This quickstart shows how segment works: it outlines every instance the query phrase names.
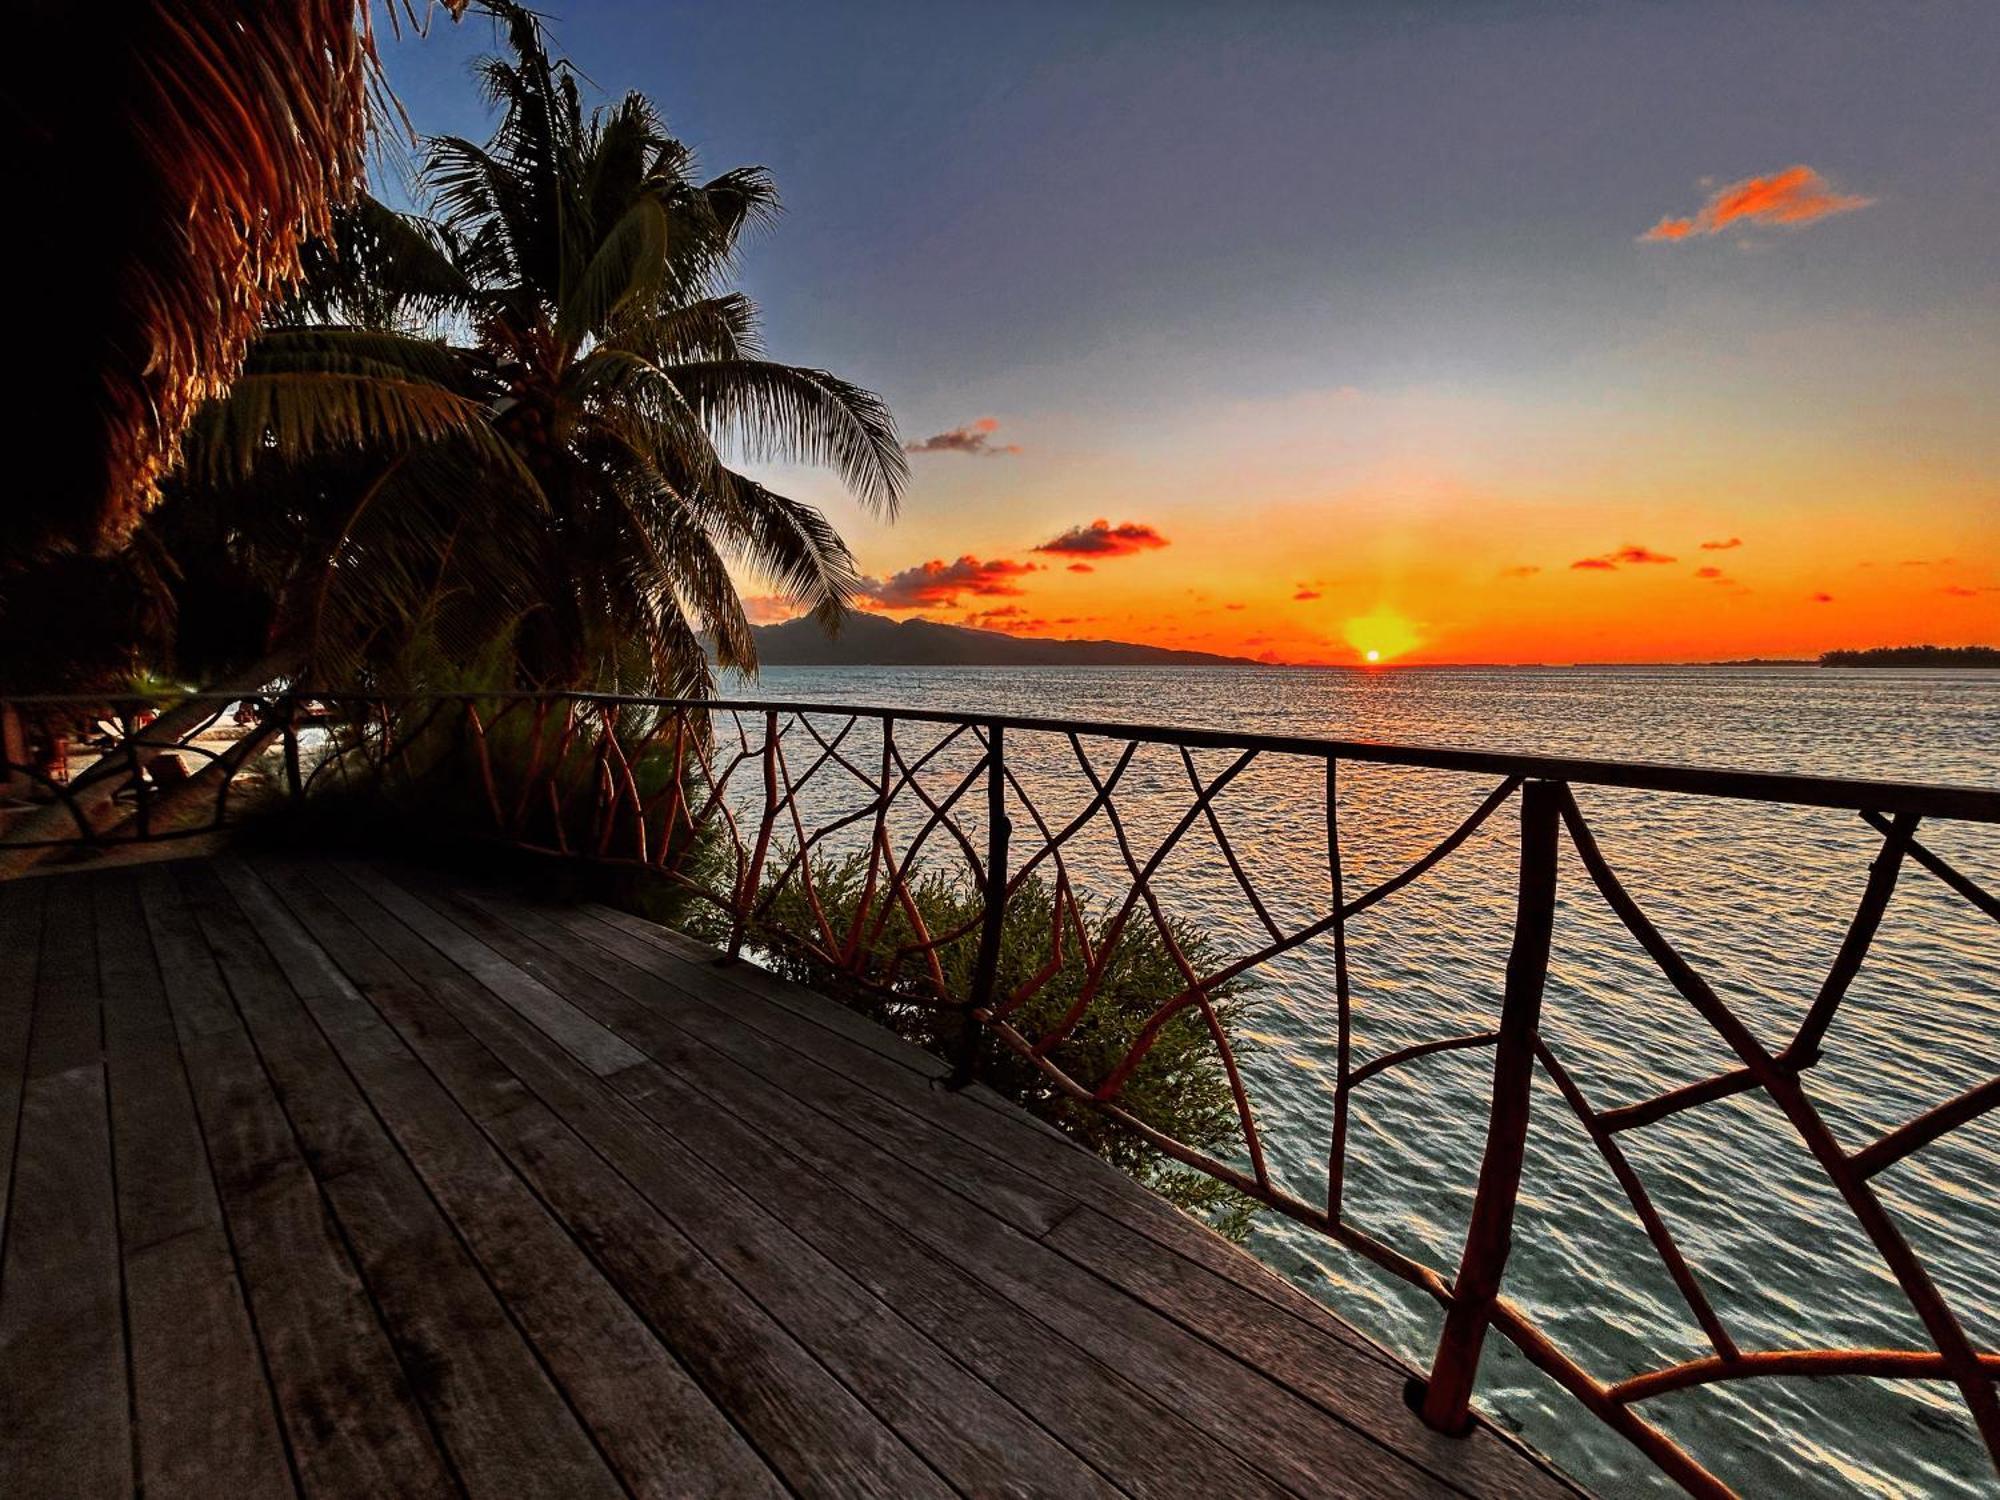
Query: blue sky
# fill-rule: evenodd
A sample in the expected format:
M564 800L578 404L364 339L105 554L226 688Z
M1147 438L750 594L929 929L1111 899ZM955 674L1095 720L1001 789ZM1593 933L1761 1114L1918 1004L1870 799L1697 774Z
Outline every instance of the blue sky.
M1670 517L1776 534L1810 520L1815 488L1867 552L1914 513L1933 534L1924 553L1994 562L1995 441L1987 432L2000 353L2000 152L1992 80L2000 74L2000 7L1987 4L954 5L578 4L550 14L558 44L606 94L644 90L713 169L756 161L774 170L788 212L744 265L775 357L832 367L885 393L912 438L988 417L1022 452L993 460L920 456L906 516L893 531L862 521L816 476L787 476L847 525L870 568L1022 548L1106 512L1193 537L1219 507L1277 516L1286 555L1262 560L1267 574L1292 573L1301 537L1352 535L1381 571L1435 546L1455 504L1490 551L1511 533L1550 547L1598 508L1606 546L1664 538ZM428 39L387 48L394 84L420 128L484 133L466 62L493 44L489 23L439 21ZM1692 216L1716 188L1800 164L1864 207L1799 224L1744 222L1678 244L1640 241L1663 216ZM1491 628L1422 596L1389 601L1444 638ZM1168 548L1141 564L1184 591L1188 553ZM1255 562L1230 534L1207 551L1248 578ZM1995 622L1990 602L1970 611L1973 635Z

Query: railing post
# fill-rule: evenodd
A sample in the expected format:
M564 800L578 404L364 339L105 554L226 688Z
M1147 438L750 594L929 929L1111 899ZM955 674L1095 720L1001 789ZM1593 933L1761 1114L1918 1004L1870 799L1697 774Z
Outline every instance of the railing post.
M987 788L987 848L982 896L982 923L971 988L962 1005L950 1087L956 1091L976 1080L982 1031L976 1011L993 1005L1007 898L1007 864L1011 827L1005 808L1004 727L995 723L988 725Z
M778 712L767 709L765 741L762 754L764 793L763 806L753 855L737 896L727 957L732 962L740 958L750 916L756 902L778 808L777 750L778 746Z
M25 792L32 784L29 774L27 743L24 722L17 706L10 700L0 699L0 795Z
M295 802L302 796L303 787L297 726L298 702L296 694L288 692L282 700L284 719L282 731L284 770L289 798Z
M1488 1132L1471 1218L1442 1332L1419 1410L1424 1421L1435 1430L1456 1434L1470 1429L1470 1402L1487 1328L1509 1255L1527 1130L1540 1008L1549 963L1556 892L1561 783L1529 780L1522 792L1520 869L1515 930L1507 968L1495 1056Z

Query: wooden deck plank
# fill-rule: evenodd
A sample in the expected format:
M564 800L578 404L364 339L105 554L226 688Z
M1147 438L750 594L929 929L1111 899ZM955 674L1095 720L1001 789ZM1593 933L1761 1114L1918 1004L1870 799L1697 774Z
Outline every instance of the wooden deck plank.
M937 1478L781 1326L706 1259L649 1203L635 1184L671 1174L652 1160L645 1119L605 1087L587 1066L559 1050L516 1009L489 993L360 890L324 868L309 865L304 874L379 950L421 983L428 1011L412 1006L406 1034L421 1047L456 1023L537 1093L538 1100L487 1122L504 1150L694 1374L716 1405L729 1413L771 1465L802 1495L943 1494ZM434 1053L434 1066L462 1069L476 1065L474 1053ZM453 1087L472 1092L456 1072Z
M191 1089L249 1304L302 1485L309 1496L452 1496L460 1494L309 1170L196 924L166 866L153 866L140 874L141 908L160 960L163 984L179 1033Z
M600 1149L622 1151L626 1139L646 1139L649 1149L643 1157L615 1158L634 1183L704 1253L804 1344L878 1415L944 1476L969 1493L1109 1493L1102 1481L996 1392L973 1378L891 1308L807 1244L789 1225L791 1205L780 1218L746 1195L699 1157L630 1117ZM428 920L425 934L454 945L454 939ZM488 984L505 980L499 966L485 964Z
M640 1496L775 1496L783 1492L776 1479L518 1176L445 1086L433 1072L380 1017L412 1016L406 980L342 915L297 880L278 879L284 902L244 863L218 861L221 876L441 1203L629 1488ZM532 1101L532 1095L502 1068L498 1088L473 1087L472 1098L489 1120ZM425 1014L416 1027L426 1040L438 1035L438 1019Z
M701 965L714 965L730 982L784 1009L791 1009L802 1019L871 1050L926 1078L943 1079L950 1073L950 1065L932 1053L862 1016L812 994L752 964L731 961L721 952L675 930L598 903L580 902L573 909L678 959Z
M1402 1363L1287 1280L1067 1138L980 1085L937 1101L926 1117L1010 1169L1026 1171L1281 1308L1402 1375ZM914 1068L908 1054L930 1055L826 998L748 963L719 964L720 955L681 935L600 906L585 904L573 909L535 902L532 909L567 926L575 936L611 951L687 989L772 1002L799 1022L849 1038L853 1023L871 1029L896 1045L870 1048ZM757 1007L732 1002L729 1008L746 1022L841 1068L857 1081L905 1097L898 1078L858 1061L852 1052L824 1045L816 1033ZM615 941L575 918L587 916L635 941ZM957 1107L959 1101L983 1104L984 1115ZM931 1076L944 1076L945 1064L933 1058Z
M1183 1256L1402 1374L1402 1363L1289 1281L1093 1154L983 1086L976 1084L954 1097L986 1106L987 1118L947 1107L936 1110L933 1121L1004 1164L1034 1174ZM536 908L564 921L579 938L605 947L689 989L720 985L720 992L771 1001L806 1023L851 1039L857 1025L887 1040L869 1048L924 1073L916 1058L931 1060L927 1076L944 1077L945 1063L831 1000L752 964L722 962L721 953L669 929L586 901L573 909L637 941L614 944L555 904L536 904ZM852 1065L852 1054L819 1048L813 1033L784 1025L779 1036L843 1066L857 1081L902 1093L893 1077ZM741 1013L751 1026L769 1023L754 1010Z
M802 1054L788 1054L693 1000L657 989L648 1004L635 1001L526 935L471 917L481 936L536 967L541 979L705 1093L715 1107L735 1111L775 1142L838 1176L877 1208L1029 1312L1062 1308L1061 1334L1149 1388L1174 1391L1174 1405L1275 1479L1302 1494L1314 1493L1323 1465L1336 1455L1343 1470L1388 1492L1443 1493L1453 1486L1380 1441L1381 1423L1410 1420L1398 1383L1357 1384L1341 1410L1322 1410L1165 1319L1000 1218L968 1211L976 1200L955 1195L957 1186L985 1187L954 1172L928 1181L908 1169L922 1158L912 1120L901 1134L899 1151L885 1149L846 1117L856 1093ZM1234 1415L1247 1408L1259 1411L1257 1423L1239 1423ZM415 925L425 920L418 911L401 905L398 912ZM411 886L435 893L434 883L407 874ZM1462 1444L1453 1455L1461 1463L1477 1457ZM464 941L440 933L437 940L455 947ZM439 894L453 911L466 908Z
M0 883L0 1246L4 1248L21 1105L25 1087L47 881ZM0 1287L4 1287L4 1259L0 1257Z
M0 1493L195 1495L1081 1495L1578 1495L1577 1490L1491 1430L1459 1443L1424 1430L1399 1399L1405 1367L1283 1279L989 1091L942 1089L943 1063L820 995L623 914L422 873L304 855L221 858L0 885L0 1148L14 1178L0 1177Z
M629 1099L691 1150L734 1176L757 1179L765 1192L782 1201L797 1232L863 1284L894 1304L900 1314L1130 1494L1141 1496L1204 1494L1267 1496L1285 1493L1215 1440L1114 1370L1057 1336L880 1214L864 1200L792 1156L652 1062L614 1080Z
M149 1500L224 1494L245 1499L296 1493L272 1394L242 1292L133 875L117 870L89 879L105 1004L106 1059L137 1435L138 1481Z
M0 1495L128 1495L133 1482L121 1271L107 1097L101 1051L101 1001L90 907L59 890L48 896L35 984L35 1008L22 1098L0 1296Z
M851 1055L824 1046L792 1051L773 1036L749 1026L750 1008L718 994L695 973L680 983L629 963L620 953L575 942L560 912L502 900L491 893L451 890L406 876L413 894L439 904L432 908L483 943L495 944L525 972L589 1008L631 1040L624 1026L653 1033L638 1045L657 1061L659 1045L711 1045L798 1093L873 1139L907 1146L926 1169L973 1197L991 1212L1031 1234L1043 1233L1070 1211L1076 1201L1065 1192L984 1153L954 1134L929 1128L903 1107L905 1100L919 1100L923 1114L949 1098L912 1073L868 1050L861 1053L870 1069L889 1068L885 1091L866 1087L835 1061L851 1061ZM670 1015L682 1042L658 1033L656 1022Z
M1516 1443L1487 1428L1468 1443L1434 1434L1397 1398L1408 1372L1400 1363L1307 1296L1121 1174L1070 1146L1015 1127L1000 1137L1065 1184L1089 1213L1094 1232L1087 1242L1072 1212L1047 1242L1212 1342L1261 1369L1285 1371L1287 1384L1327 1408L1348 1416L1440 1474L1463 1475L1494 1493L1538 1493L1551 1488L1551 1471ZM773 975L737 965L723 974L758 973L750 992L763 998L782 988L794 992L787 1013L809 1021L811 1006L832 1003ZM548 921L566 915L560 907L515 903L508 906L546 943L554 939ZM663 965L649 963L645 949L620 940L613 951L671 980L673 957ZM696 994L715 967L700 962L679 976L679 989ZM562 928L589 941L599 935L578 921L561 921ZM829 1052L809 1034L796 1039L823 1059ZM995 1106L1020 1122L1026 1117L995 1097ZM895 1087L871 1067L864 1070L878 1086ZM1118 1255L1097 1254L1106 1240L1116 1241ZM730 1015L745 1015L740 999L729 1004ZM459 899L489 901L484 890ZM898 1101L912 1097L907 1088L898 1088ZM1386 1368L1386 1383L1370 1363Z
M182 867L178 879L242 1012L256 1046L393 1341L414 1395L435 1428L467 1493L473 1497L617 1496L621 1486L456 1234L209 863Z

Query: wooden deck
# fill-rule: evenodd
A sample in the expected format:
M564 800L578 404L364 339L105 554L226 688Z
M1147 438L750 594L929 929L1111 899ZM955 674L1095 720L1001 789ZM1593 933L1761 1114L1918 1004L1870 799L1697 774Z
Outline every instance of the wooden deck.
M229 857L0 884L0 1496L358 1496L1025 1495L1576 1495L1576 1490L1492 1430L1458 1441L1430 1434L1404 1406L1402 1367L1257 1263L993 1096L940 1089L941 1064L822 998L604 908L547 905L414 872L331 861Z

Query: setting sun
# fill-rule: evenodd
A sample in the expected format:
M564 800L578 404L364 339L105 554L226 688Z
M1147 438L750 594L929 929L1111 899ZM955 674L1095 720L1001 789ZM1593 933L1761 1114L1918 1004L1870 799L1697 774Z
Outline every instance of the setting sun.
M1413 623L1396 611L1380 607L1369 615L1352 618L1345 622L1343 633L1347 643L1355 649L1367 664L1376 664L1391 660L1420 646L1422 639Z

